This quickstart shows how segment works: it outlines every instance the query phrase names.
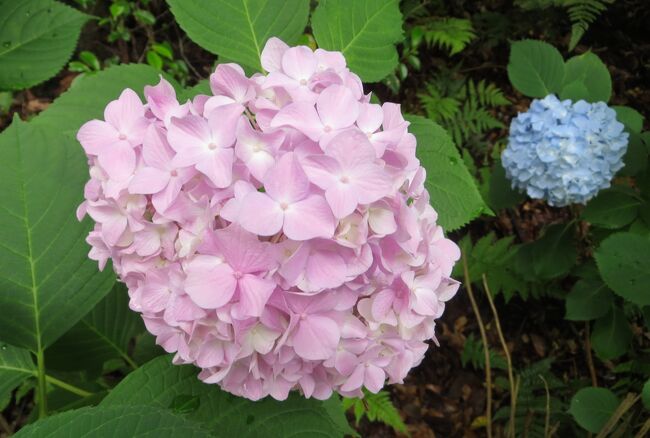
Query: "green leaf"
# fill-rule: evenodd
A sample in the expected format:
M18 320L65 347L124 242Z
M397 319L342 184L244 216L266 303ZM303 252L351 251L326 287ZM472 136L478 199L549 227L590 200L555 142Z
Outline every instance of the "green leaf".
M78 148L79 153L83 156L81 147L74 138L81 125L87 121L96 118L103 119L103 112L106 105L112 100L117 99L124 88L131 88L141 96L145 85L154 85L158 83L160 72L149 66L141 64L131 64L111 67L90 76L85 76L76 81L70 89L64 93L49 106L47 110L41 113L31 121L29 125L35 125L49 129L53 132L61 132L71 139L70 148ZM176 81L171 80L163 74L174 86ZM87 166L84 161L85 174L87 174ZM77 188L82 191L83 184Z
M650 240L641 236L630 233L617 233L610 236L602 242L595 254L596 261L601 275L605 282L616 294L637 305L642 306L650 304L650 291L647 287L650 283Z
M409 129L416 137L418 142L416 153L427 173L425 185L429 192L431 199L431 204L439 214L438 223L448 231L459 228L487 210L473 178L467 169L457 149L444 129L431 120L419 116L407 115L407 120L411 123Z
M147 51L146 56L147 63L153 67L157 70L162 70L163 65L163 61L159 54L152 50L148 50L150 51Z
M89 51L82 51L79 55L79 59L88 66L92 68L93 70L98 71L102 68L99 61L95 54Z
M506 176L505 171L500 160L494 163L490 177L488 196L488 202L491 208L495 210L499 210L515 206L522 202L525 198L524 194L513 189L510 181Z
M613 307L609 313L603 317L596 320L591 336L591 344L598 357L604 360L614 359L626 353L633 335L627 320L623 311L617 307Z
M587 91L587 95L583 98L590 102L608 102L611 96L612 90L611 76L605 64L601 61L599 57L591 52L587 52L573 57L566 62L565 67L564 86L560 95L563 99L572 98L565 95L566 87L575 83L583 85Z
M88 258L88 246L84 240L92 226L89 218L79 224L74 212L82 200L88 170L86 159L80 147L73 147L60 135L20 121L16 118L10 127L0 135L0 171L4 186L0 193L0 304L3 314L11 317L0 318L0 333L3 341L37 352L51 344L69 329L109 291L114 281L114 276L110 267L99 273L96 262Z
M21 89L30 87L46 80L53 76L67 63L74 49L82 27L88 17L76 10L56 1L49 0L0 0L0 69L0 89Z
M128 406L117 406L113 407L103 407L83 408L66 412L46 418L23 428L14 436L18 438L41 437L54 438L83 437L104 438L140 437L163 438L207 438L212 436L198 425L168 410L146 406L142 406L135 410Z
M49 368L65 371L90 370L101 370L103 363L110 359L120 358L133 368L137 368L136 364L129 354L129 341L144 330L140 316L135 312L131 311L128 305L129 299L126 287L121 283L116 283L110 293L101 301L77 324L46 350L46 363Z
M0 401L10 397L11 391L27 379L36 375L36 368L30 355L29 351L6 344L0 345Z
M642 397L642 402L645 408L649 410L650 410L650 379L648 379L644 385L642 389L641 395Z
M573 227L569 224L556 224L548 227L541 238L535 241L521 245L514 261L516 270L529 279L538 279L547 280L563 276L568 273L575 263L577 258L577 251L573 243L572 234Z
M210 87L209 80L205 79L200 81L195 85L191 87L182 90L179 94L179 101L190 100L200 94L206 95L210 95L212 93Z
M635 176L646 170L648 166L648 150L642 139L641 135L634 132L630 132L627 150L623 158L625 165L619 172L619 175L628 176Z
M572 397L569 411L577 423L586 430L592 433L598 433L612 415L618 406L619 401L615 394L606 388L588 387L580 390Z
M559 96L561 100L568 99L574 102L581 100L590 101L590 94L587 88L583 82L574 81L564 86Z
M633 133L640 134L643 128L643 123L644 117L639 112L632 108L625 106L615 106L611 107L616 111L616 117L618 121L624 124L627 131Z
M559 51L551 45L541 41L529 40L521 40L512 44L508 66L508 76L514 87L526 96L541 98L553 93L557 93L561 90L565 74L564 61Z
M364 82L376 82L384 78L394 70L398 62L398 56L395 44L403 39L402 24L402 17L397 0L356 0L352 2L345 0L321 0L312 17L312 28L316 41L321 48L328 50L337 50L343 53L351 70L360 76Z
M575 321L586 321L602 317L608 312L613 303L613 294L601 280L597 279L581 279L576 282L571 291L567 296L565 301L566 311L565 319Z
M323 402L312 399L307 399L295 393L291 394L287 400L279 402L269 397L256 402L234 396L221 390L215 385L206 384L197 379L197 368L188 365L178 366L172 365L170 356L164 356L155 359L128 375L99 405L103 407L124 405L130 407L144 405L167 408L173 405L179 396L199 397L199 405L197 409L187 414L187 418L202 424L207 429L220 436L234 436L241 438L263 436L280 436L312 437L316 431L323 436L343 436L343 432L330 416L331 410L325 408Z
M621 190L609 189L600 192L596 197L589 201L582 214L582 218L593 225L610 229L617 229L629 224L637 217L640 201L630 193Z
M271 37L277 37L289 44L294 44L306 27L309 11L309 0L214 0L210 1L188 0L167 0L173 14L180 26L194 42L210 52L262 72L260 54L267 40Z

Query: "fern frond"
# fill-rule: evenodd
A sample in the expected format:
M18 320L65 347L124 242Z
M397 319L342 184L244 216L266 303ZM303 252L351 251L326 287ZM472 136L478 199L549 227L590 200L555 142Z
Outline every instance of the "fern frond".
M433 84L427 84L425 92L418 93L418 97L428 117L433 120L439 122L452 119L460 109L460 101L453 97L443 96L439 89Z
M463 50L467 45L476 35L470 20L455 18L445 17L436 19L427 24L424 36L428 44L438 46L449 51L451 56Z
M344 408L347 409L353 408L357 425L363 416L367 417L369 421L379 421L391 427L396 431L408 434L407 428L402 419L399 413L391 401L390 394L386 391L381 391L376 394L374 394L364 390L364 399L354 398L344 398Z
M569 44L569 50L573 50L580 40L588 28L615 0L564 0L564 6L566 7L572 26L571 36Z

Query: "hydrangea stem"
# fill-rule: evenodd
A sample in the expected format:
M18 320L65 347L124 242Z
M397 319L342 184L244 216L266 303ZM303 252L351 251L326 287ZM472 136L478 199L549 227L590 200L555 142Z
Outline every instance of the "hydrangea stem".
M93 393L87 391L53 377L46 374L46 382L59 387L81 397L87 397L92 395Z
M36 355L37 363L37 396L38 412L39 418L44 418L47 414L47 384L45 370L45 363L44 352L40 345Z
M464 278L464 282L472 308L477 320L484 349L485 358L486 392L486 430L488 438L492 438L492 387L491 368L489 352L489 345L485 327L476 301L473 292L466 255L463 252L462 259Z

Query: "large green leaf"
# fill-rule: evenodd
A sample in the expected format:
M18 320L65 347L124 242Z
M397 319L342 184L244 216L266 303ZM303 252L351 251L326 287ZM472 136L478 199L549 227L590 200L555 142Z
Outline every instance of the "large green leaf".
M191 406L186 410L189 419L199 422L206 428L221 436L242 438L251 437L285 437L342 436L343 432L330 416L332 409L326 409L323 402L293 394L286 401L278 402L269 397L256 402L237 397L220 390L217 386L202 383L197 377L197 369L189 365L179 366L172 365L169 355L155 359L128 375L104 400L100 405L104 407L121 405L132 406L148 405L179 410Z
M605 228L614 229L620 228L632 222L637 216L639 205L642 203L631 193L621 190L609 189L601 192L594 198L589 201L582 214L582 218L594 225Z
M525 199L525 194L513 189L511 181L506 176L505 171L500 160L494 164L490 175L487 201L492 209L497 210L513 207L521 202Z
M255 69L261 72L260 53L269 37L277 37L289 44L293 44L306 28L309 12L309 0L167 0L173 14L178 23L194 42L210 52Z
M88 259L88 246L84 241L91 226L90 220L79 223L74 215L83 195L83 186L87 178L87 164L81 148L72 147L63 137L35 126L21 122L16 118L10 127L0 135L0 169L3 185L0 196L0 307L4 316L0 321L0 336L5 342L37 352L41 351L68 330L108 292L114 281L110 267L101 274L97 269L97 262Z
M431 204L438 213L438 222L447 230L454 230L464 225L487 210L473 178L470 174L451 139L444 129L431 120L418 116L408 115L407 119L411 124L408 130L416 136L418 143L416 153L427 173L426 186L431 197Z
M541 41L529 40L523 40L512 43L508 67L508 77L515 88L525 95L532 97L541 98L553 93L559 93L562 87L565 71L563 58L557 49L551 45Z
M115 406L108 407L83 408L62 413L34 423L20 430L14 437L19 438L64 438L75 437L114 438L133 437L172 438L180 437L187 438L207 438L212 436L198 425L186 419L167 410L148 406L141 406L135 409L129 406Z
M612 88L611 77L607 68L597 55L587 51L586 53L573 57L566 62L565 67L564 87L562 88L561 97L576 100L574 96L568 94L572 84L579 84L583 86L587 92L585 99L590 102L608 102L611 96Z
M375 82L382 79L394 70L398 62L398 56L395 44L402 39L402 18L397 0L321 0L313 14L312 21L312 29L316 40L319 46L328 50L337 50L343 53L351 70L359 75L364 82Z
M617 307L612 307L611 311L603 317L596 320L591 336L591 344L598 357L604 360L614 359L626 353L633 335L628 322L623 311Z
M0 0L0 71L0 89L21 89L35 85L55 75L69 59L74 49L82 27L88 17L76 10L56 1L50 0Z
M587 387L578 391L572 398L569 411L577 423L582 427L592 433L598 433L617 408L619 403L618 398L607 388Z
M132 64L112 67L91 76L85 76L74 82L72 87L58 98L47 109L32 120L30 124L51 129L55 132L64 134L71 139L76 148L81 152L81 147L74 138L79 127L87 121L96 118L103 118L103 112L106 105L112 100L117 99L124 88L131 88L142 97L144 85L154 85L158 83L160 73L152 67L141 64ZM172 85L176 84L172 80Z
M629 301L641 306L650 304L650 265L650 240L641 236L630 233L617 233L610 236L602 242L595 254L596 261L602 277L607 285L617 294Z
M614 296L608 287L599 279L579 279L565 299L566 313L565 317L567 320L580 321L585 321L599 318L607 314L613 303Z
M34 377L36 373L36 368L30 354L27 350L11 346L3 343L0 347L0 402L8 398L12 390L19 385L25 380L30 377Z
M130 356L128 351L129 343L136 335L145 331L140 317L137 313L130 310L128 305L129 299L126 287L121 283L116 283L111 292L100 302L77 324L50 347L46 351L46 361L48 368L57 369L66 371L87 370L100 371L104 362L114 358L121 358L134 369L138 367Z
M540 279L547 280L563 276L568 273L575 264L578 254L572 239L573 226L564 224L555 224L546 228L542 237L535 241L524 244L520 246L515 259L515 269L527 279L532 280Z

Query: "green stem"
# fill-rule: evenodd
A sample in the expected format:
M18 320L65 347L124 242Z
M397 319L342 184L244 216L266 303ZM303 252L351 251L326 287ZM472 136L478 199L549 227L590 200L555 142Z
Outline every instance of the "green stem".
M47 416L47 389L45 369L45 363L44 352L42 348L39 348L36 355L37 363L37 378L38 382L37 391L37 396L38 410L39 418L43 418Z
M89 392L70 384L48 375L46 375L45 380L53 385L57 386L72 393L81 397L87 397L93 395L93 393Z

